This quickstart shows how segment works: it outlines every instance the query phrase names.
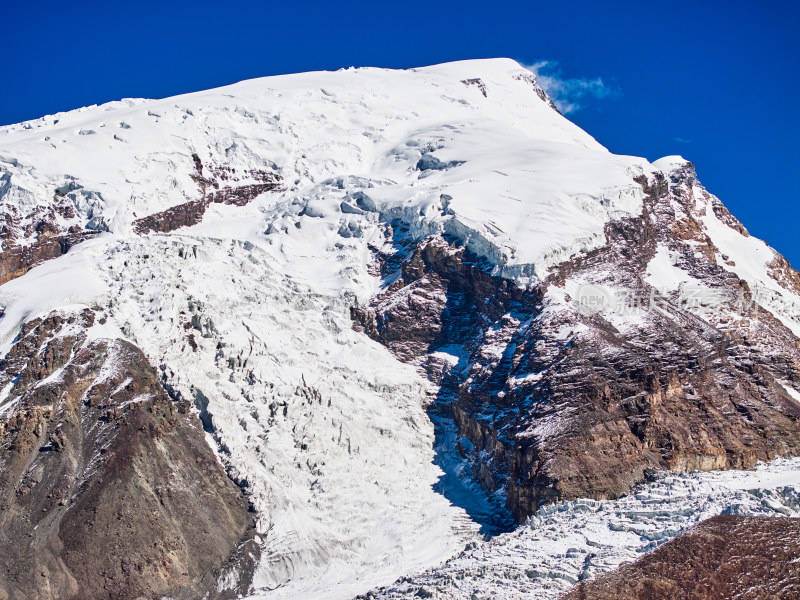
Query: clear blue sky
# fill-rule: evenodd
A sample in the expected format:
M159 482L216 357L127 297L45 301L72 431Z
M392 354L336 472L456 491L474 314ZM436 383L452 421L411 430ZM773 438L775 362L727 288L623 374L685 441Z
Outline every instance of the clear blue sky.
M796 1L678 0L669 2L527 1L290 2L186 1L167 2L39 2L6 2L2 8L0 124L12 123L59 111L126 97L163 97L267 75L353 66L411 67L459 59L507 56L525 63L551 61L548 73L567 80L567 92L587 91L569 117L614 152L654 158L678 153L695 162L701 179L754 234L765 239L800 267L800 194L797 181L800 174L800 3Z

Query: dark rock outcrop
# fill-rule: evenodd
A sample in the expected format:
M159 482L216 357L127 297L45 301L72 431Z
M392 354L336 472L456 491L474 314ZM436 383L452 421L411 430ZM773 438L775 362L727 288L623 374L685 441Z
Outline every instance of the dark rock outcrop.
M243 172L242 177L258 182L241 185L227 185L239 181L235 169L226 166L209 168L210 177L204 176L204 166L198 155L193 153L192 157L195 167L193 179L198 185L202 198L184 203L134 221L133 226L135 233L142 235L151 232L159 232L166 233L182 227L191 226L200 222L209 205L213 203L243 206L247 204L259 195L268 191L280 190L282 178L278 173L263 170Z
M624 565L593 580L582 582L561 596L561 600L603 600L607 599L656 600L667 598L686 600L716 600L724 598L747 600L760 600L764 599L787 600L800 597L800 518L746 517L723 515L709 519L630 564Z
M96 234L96 231L77 231L72 233L50 236L42 236L30 245L22 246L14 244L8 244L0 254L0 285L23 275L36 266L46 261L60 256L67 253L71 247Z
M208 206L208 202L204 200L193 200L170 208L155 214L136 220L133 225L136 232L141 235L150 232L159 232L166 233L184 227L195 225L202 221L203 216Z
M14 347L1 364L3 385L14 385L1 406L0 425L0 598L27 599L210 598L232 598L247 590L258 552L248 500L227 476L206 442L201 424L186 406L174 403L166 393L155 371L139 349L123 340L88 340L86 331L95 318L88 309L81 314L54 315L25 324Z
M473 78L469 79L465 79L460 82L469 87L470 86L476 86L484 97L488 97L485 84L480 78Z
M97 234L102 226L101 222L91 223L97 227L91 230L88 223L81 223L77 217L72 193L65 195L57 190L49 206L40 206L26 214L15 205L10 203L3 205L0 229L0 285L23 275L39 264L67 253L75 245ZM10 186L11 177L6 176Z
M514 78L518 80L525 81L530 84L536 94L544 101L555 111L560 114L561 114L553 101L545 91L539 84L534 73L524 74L516 75Z

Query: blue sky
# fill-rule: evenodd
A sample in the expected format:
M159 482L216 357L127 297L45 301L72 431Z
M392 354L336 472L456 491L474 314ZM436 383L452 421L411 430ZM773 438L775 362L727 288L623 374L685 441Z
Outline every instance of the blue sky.
M507 56L528 64L539 63L572 111L568 116L614 152L655 158L678 153L695 162L701 179L755 235L762 237L800 267L800 194L798 190L800 121L800 2L715 0L648 2L553 1L367 2L150 2L122 3L80 1L59 3L30 1L4 4L1 13L0 55L3 59L0 125L124 97L161 97L204 89L258 76L354 66L411 67L459 59Z

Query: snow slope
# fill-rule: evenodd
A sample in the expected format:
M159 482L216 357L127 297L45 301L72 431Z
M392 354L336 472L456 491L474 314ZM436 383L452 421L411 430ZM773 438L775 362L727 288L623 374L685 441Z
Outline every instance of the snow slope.
M5 354L21 323L59 307L90 306L109 317L102 335L122 336L140 346L175 391L194 400L209 425L209 442L232 473L245 482L258 516L263 555L254 582L257 598L346 598L438 563L479 539L479 526L432 489L443 473L433 464L433 428L424 410L435 390L412 369L351 327L350 308L367 302L382 284L371 268L372 249L385 245L383 225L402 223L414 238L441 231L490 261L497 273L526 283L544 276L551 265L604 243L603 226L611 219L641 213L643 192L633 178L655 172L645 159L613 155L550 107L530 72L508 59L461 62L405 71L367 68L266 78L162 100L123 100L0 128L0 214L24 214L48 205L57 189L74 197L79 222L103 233L0 287L0 348ZM133 221L199 197L193 153L207 166L232 167L240 184L255 183L254 172L272 171L283 176L284 190L261 195L246 206L210 205L201 223L167 234L135 235Z
M370 198L360 203L386 220L402 219L419 233L445 229L510 274L540 275L549 263L602 243L603 223L613 216L637 213L641 207L641 189L630 178L650 169L645 160L612 155L578 127L562 117L540 97L532 74L511 60L499 59L454 63L403 72L369 68L276 77L247 81L223 88L156 101L126 100L55 115L0 129L0 159L13 178L11 182L31 192L31 197L49 199L54 188L73 181L102 197L101 213L113 233L125 236L133 219L179 204L196 194L191 154L196 152L205 164L230 163L240 171L277 167L291 185L286 196L310 206L314 214L341 218L340 202L328 192L338 184L356 188Z

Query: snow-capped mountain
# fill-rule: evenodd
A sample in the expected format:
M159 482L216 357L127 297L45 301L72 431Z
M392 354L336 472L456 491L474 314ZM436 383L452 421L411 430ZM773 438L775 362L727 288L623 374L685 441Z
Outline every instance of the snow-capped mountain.
M754 237L699 183L691 163L674 156L655 162L612 154L558 112L531 73L507 58L453 63L405 71L357 69L266 78L162 100L123 100L0 128L0 306L0 466L1 538L4 548L32 538L28 551L1 555L0 597L175 597L350 598L455 557L484 555L482 537L528 523L507 536L524 535L555 502L613 499L669 471L739 469L800 451L800 277L779 254ZM626 540L585 571L594 575L628 558L633 544ZM382 590L392 596L420 592L409 585ZM598 508L597 527L615 525ZM796 463L779 463L796 476Z

